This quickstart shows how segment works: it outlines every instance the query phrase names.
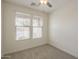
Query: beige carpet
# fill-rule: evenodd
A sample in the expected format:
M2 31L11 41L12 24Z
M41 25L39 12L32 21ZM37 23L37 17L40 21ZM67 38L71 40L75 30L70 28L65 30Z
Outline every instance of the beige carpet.
M18 52L6 55L9 56L11 57L8 59L78 59L66 53L61 51L56 48L49 45L42 45L44 46L40 46L35 48L30 48L32 49L25 50Z

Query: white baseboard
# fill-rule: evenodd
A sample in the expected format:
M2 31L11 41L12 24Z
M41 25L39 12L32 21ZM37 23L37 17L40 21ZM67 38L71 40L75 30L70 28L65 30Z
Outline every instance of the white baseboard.
M47 44L46 43L42 43L44 44L33 45L27 48L25 47L26 48L17 49L17 50L5 51L4 55L12 53L15 53L21 51L28 49L37 47L43 45Z
M71 52L65 49L60 47L53 44L49 43L49 45L53 46L62 51L67 53L68 54L75 57L76 58L77 58L79 57L75 55Z

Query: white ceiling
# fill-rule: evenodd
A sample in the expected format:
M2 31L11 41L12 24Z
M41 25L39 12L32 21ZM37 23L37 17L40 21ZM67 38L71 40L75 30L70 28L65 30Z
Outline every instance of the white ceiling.
M5 1L18 4L22 5L35 9L49 13L52 11L57 9L67 4L71 1L73 0L47 0L52 4L52 8L49 7L45 5L42 5L38 7L36 6L31 6L30 4L33 2L39 3L39 0L3 0Z

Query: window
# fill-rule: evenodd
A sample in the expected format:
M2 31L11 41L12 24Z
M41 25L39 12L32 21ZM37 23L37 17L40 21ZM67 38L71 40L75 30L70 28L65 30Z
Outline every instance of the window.
M43 23L41 22L43 22L41 18L42 17L36 16L34 16L33 19L33 38L38 38L42 37L42 29Z
M15 20L16 26L16 40L20 40L29 39L42 38L42 33L43 25L43 21L42 17L38 16L34 16L27 14L20 13L16 13L16 22Z

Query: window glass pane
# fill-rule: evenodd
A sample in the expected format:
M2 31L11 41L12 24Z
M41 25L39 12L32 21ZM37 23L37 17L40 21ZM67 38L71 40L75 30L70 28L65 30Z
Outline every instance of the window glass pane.
M26 14L16 13L16 26L30 26L31 21L30 16L31 15Z
M42 17L38 16L34 16L33 19L33 26L43 26L43 21Z
M24 27L24 35L23 39L29 39L30 37L30 28L28 27Z
M37 19L33 19L33 26L39 26L38 20Z
M23 37L23 27L16 27L16 40L22 39Z
M16 27L16 37L17 35L16 40L29 39L30 37L30 31L29 27Z
M42 28L40 27L33 27L33 38L41 38L42 36Z
M23 18L18 16L16 16L16 26L23 26Z
M24 26L30 26L31 24L31 19L27 17L25 17L24 20Z

